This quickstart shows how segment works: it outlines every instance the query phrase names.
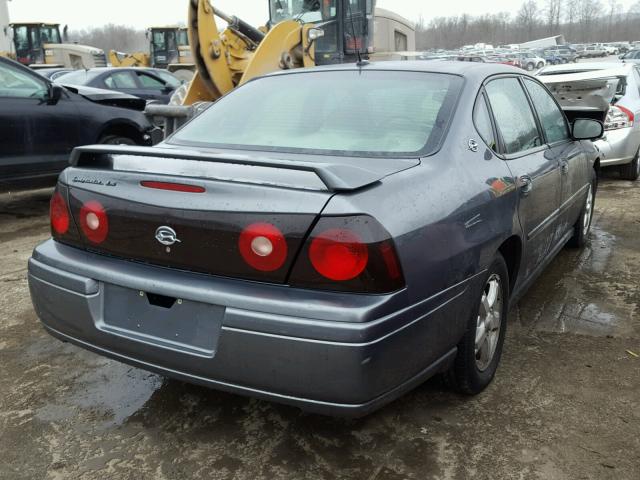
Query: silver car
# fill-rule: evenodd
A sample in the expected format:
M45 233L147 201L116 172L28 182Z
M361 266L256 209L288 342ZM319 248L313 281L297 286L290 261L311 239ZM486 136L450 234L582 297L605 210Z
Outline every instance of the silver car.
M619 57L624 63L634 63L639 64L640 62L640 49L633 49L635 50L631 50L624 54Z
M535 54L531 52L520 52L519 57L520 63L522 68L528 71L532 71L536 69L540 69L546 65L546 61L542 58Z
M617 167L622 178L635 181L640 175L640 124L636 119L640 113L640 64L595 62L576 65L563 65L544 67L537 75L551 90L569 117L577 115L584 116L585 110L591 110L592 115L599 115L595 110L600 110L605 126L605 136L595 143L602 155L600 162L601 167ZM594 102L598 98L606 101L603 108L599 108Z

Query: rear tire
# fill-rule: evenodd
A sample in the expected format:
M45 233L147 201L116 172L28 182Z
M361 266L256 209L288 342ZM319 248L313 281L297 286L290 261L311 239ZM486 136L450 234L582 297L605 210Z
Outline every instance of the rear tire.
M637 180L640 176L640 149L636 154L633 160L629 164L618 166L620 175L623 179L633 181Z
M591 227L595 203L595 195L597 188L597 177L595 171L593 171L591 183L589 189L579 216L573 228L574 230L573 235L567 243L568 246L574 248L582 248L586 243Z
M501 356L507 324L507 313L509 305L509 282L507 266L503 257L498 253L484 277L484 286L480 294L480 298L470 313L466 332L458 345L457 355L450 370L444 374L445 383L451 388L461 393L472 395L480 393L491 383L497 369Z
M136 141L128 137L117 135L107 135L102 137L98 143L102 144L115 145L139 145Z
M531 71L534 70L535 67L533 63L527 63L525 67L525 68L527 71Z
M538 70L539 69L543 67L544 65L544 63L543 62L539 62L537 65Z

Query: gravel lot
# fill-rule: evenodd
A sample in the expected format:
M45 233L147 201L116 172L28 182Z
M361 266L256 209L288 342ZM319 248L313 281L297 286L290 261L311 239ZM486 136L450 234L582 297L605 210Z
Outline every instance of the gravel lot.
M51 338L42 330L30 304L25 265L34 245L48 237L48 190L0 195L0 412L0 479L272 479L276 478L377 479L637 479L640 468L640 357L640 314L640 183L623 182L613 175L601 180L591 244L582 251L564 250L511 313L505 353L495 382L480 397L466 398L448 392L437 377L372 416L358 420L333 419L302 413L297 409L226 394L169 380L95 355Z

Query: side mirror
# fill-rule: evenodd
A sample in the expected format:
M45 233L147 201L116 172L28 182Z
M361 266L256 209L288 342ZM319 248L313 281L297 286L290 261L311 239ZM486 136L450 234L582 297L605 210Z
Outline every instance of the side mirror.
M48 104L53 105L58 103L62 97L63 91L64 91L63 87L54 83L50 83L48 88L47 101Z
M604 127L601 121L590 119L576 119L573 124L572 131L573 140L595 140L601 138L604 133Z

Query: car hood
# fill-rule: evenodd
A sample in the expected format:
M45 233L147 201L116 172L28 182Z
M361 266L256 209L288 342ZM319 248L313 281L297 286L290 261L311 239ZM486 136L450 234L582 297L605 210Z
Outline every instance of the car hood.
M124 93L114 91L79 85L74 85L66 84L61 81L60 83L66 88L82 96L87 99L96 103L113 106L131 109L140 111L144 111L146 104L146 100Z
M628 70L619 68L609 69L562 73L561 71L550 71L552 74L538 76L537 78L545 84L560 104L563 109L574 111L592 111L607 112L615 97L618 85L628 74Z

